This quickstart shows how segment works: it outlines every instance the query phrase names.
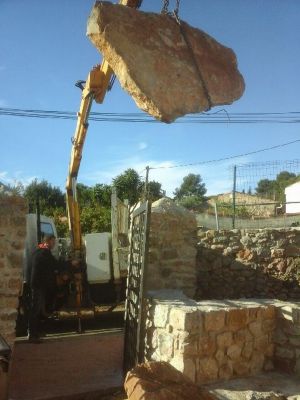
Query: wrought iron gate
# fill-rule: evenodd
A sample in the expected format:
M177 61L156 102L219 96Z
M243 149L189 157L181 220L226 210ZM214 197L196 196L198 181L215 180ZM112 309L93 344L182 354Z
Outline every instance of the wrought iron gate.
M147 269L148 241L150 224L151 208L151 203L147 201L134 211L132 216L131 233L129 261L127 281L127 286L125 312L125 332L124 355L124 371L125 373L138 363L143 361L144 352L143 331L145 315L144 311L144 293L147 277Z

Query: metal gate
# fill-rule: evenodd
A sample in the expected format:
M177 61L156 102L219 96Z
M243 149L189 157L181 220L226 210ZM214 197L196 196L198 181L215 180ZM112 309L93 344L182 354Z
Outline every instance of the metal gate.
M111 214L112 236L112 257L113 261L114 283L120 283L122 278L127 276L128 263L129 247L128 233L129 229L129 211L128 200L121 201L117 196L116 188L112 187L111 204Z
M128 270L126 299L125 312L125 332L124 355L124 372L126 373L138 363L143 361L144 351L143 331L145 318L144 307L144 293L146 285L147 275L148 240L149 234L151 210L151 203L148 200L132 213L131 234L130 249Z

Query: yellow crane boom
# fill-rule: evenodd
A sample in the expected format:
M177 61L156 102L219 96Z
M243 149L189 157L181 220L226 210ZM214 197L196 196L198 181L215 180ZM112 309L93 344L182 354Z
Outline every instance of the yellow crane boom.
M77 123L75 132L72 143L73 143L66 186L67 206L69 229L71 237L73 252L79 257L81 253L82 244L80 220L79 207L76 192L76 188L77 178L80 166L84 144L88 128L88 119L92 104L94 100L98 103L102 103L109 87L110 81L113 75L113 71L110 67L106 60L103 60L101 65L97 66L90 71L82 91L82 98L79 111L77 117ZM142 0L120 0L119 4L137 9L141 4Z

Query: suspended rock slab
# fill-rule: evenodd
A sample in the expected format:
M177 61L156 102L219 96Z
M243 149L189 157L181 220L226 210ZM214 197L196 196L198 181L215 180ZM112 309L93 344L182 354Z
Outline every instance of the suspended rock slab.
M230 104L242 96L245 86L242 75L238 72L236 56L232 50L220 44L213 38L201 30L194 28L182 21L180 25L171 16L159 14L142 12L132 8L108 2L97 1L93 8L87 24L87 35L96 48L101 52L114 71L122 87L132 96L138 107L159 120L166 122L171 122L184 114L203 112L214 106Z

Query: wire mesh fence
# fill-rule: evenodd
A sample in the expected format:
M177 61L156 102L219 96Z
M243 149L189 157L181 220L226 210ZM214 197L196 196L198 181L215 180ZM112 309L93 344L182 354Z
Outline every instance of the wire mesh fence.
M232 189L226 193L218 194L209 198L205 212L197 214L198 224L211 229L222 229L243 228L247 229L276 228L286 228L300 226L300 160L290 160L288 161L275 161L259 163L252 163L236 165L230 168L230 172L232 179Z

